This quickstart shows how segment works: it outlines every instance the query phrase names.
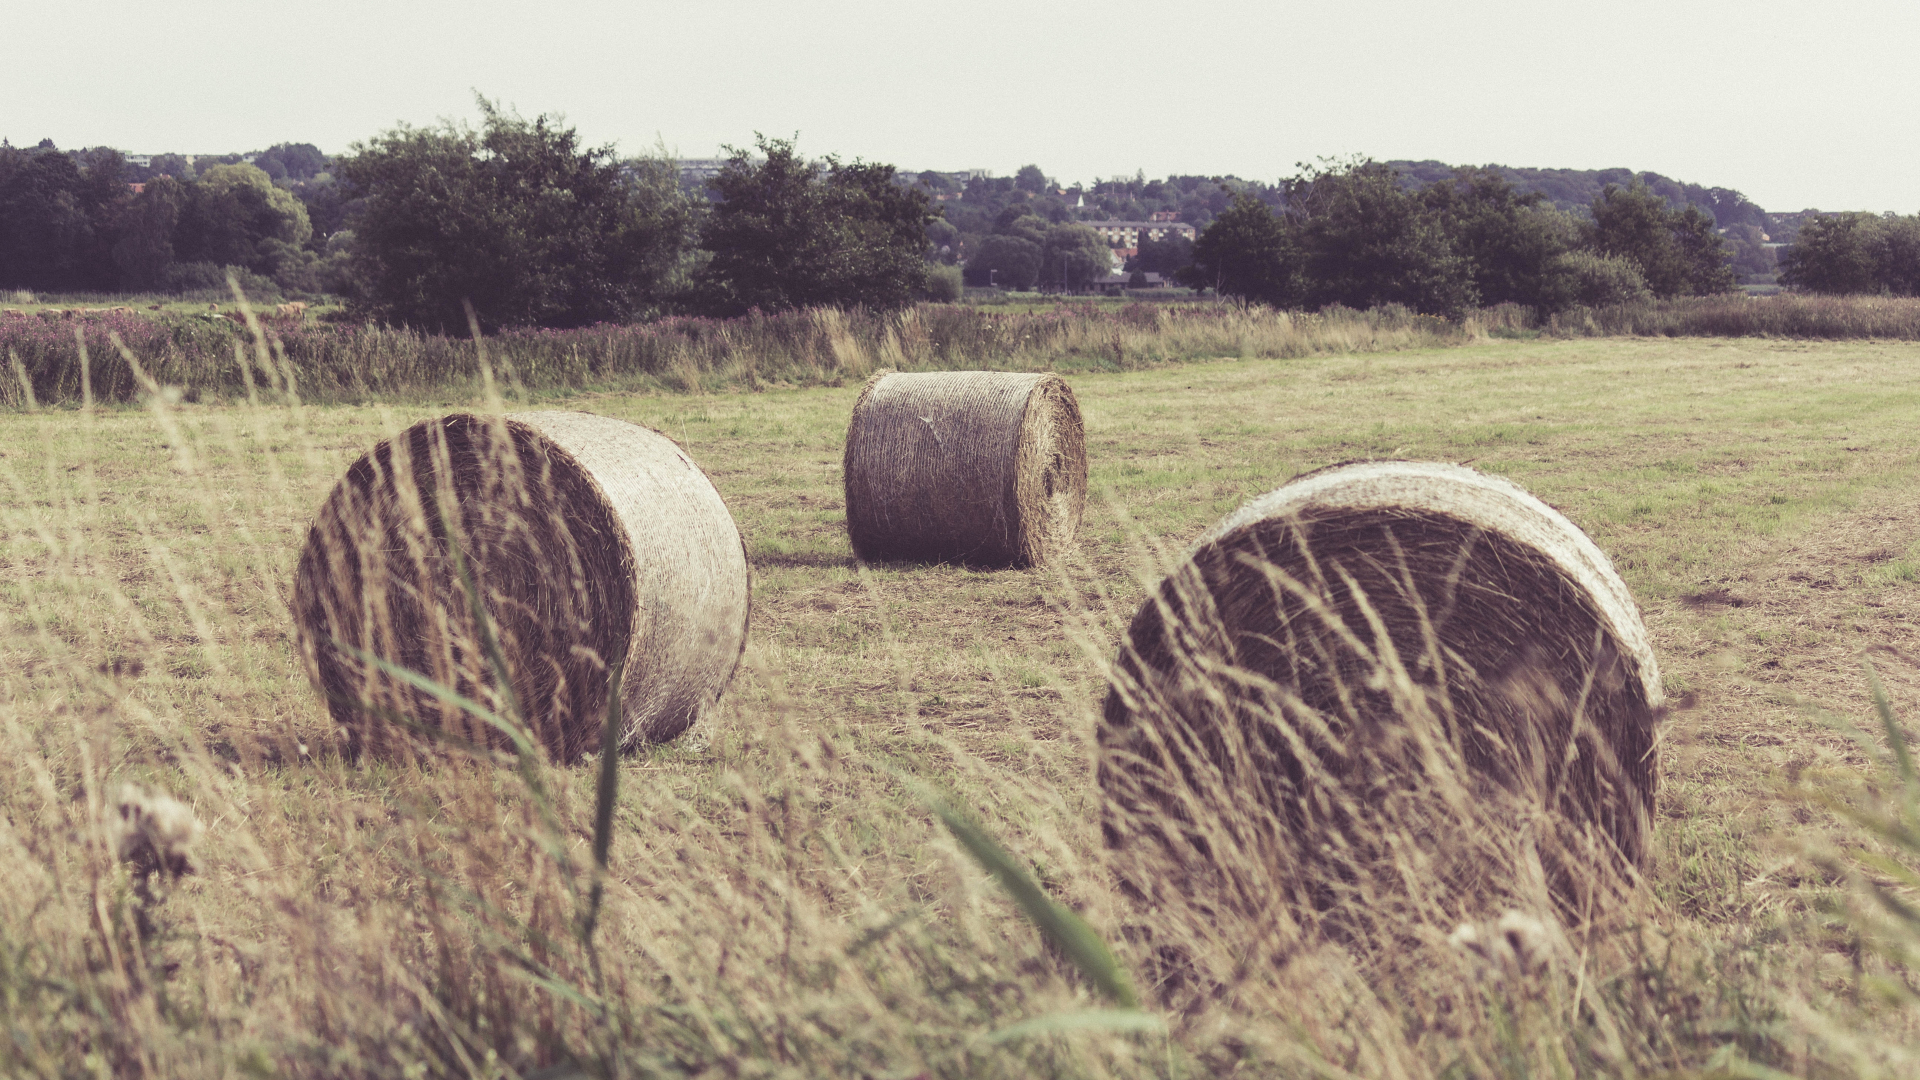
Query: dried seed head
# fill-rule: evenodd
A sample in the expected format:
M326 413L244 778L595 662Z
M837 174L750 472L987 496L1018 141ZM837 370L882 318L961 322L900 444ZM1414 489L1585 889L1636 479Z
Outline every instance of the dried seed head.
M117 802L118 819L115 825L118 857L129 864L137 877L144 879L158 871L169 877L192 873L191 850L205 830L188 806L164 792L129 783L122 787Z
M1550 965L1553 949L1553 937L1545 923L1538 918L1511 908L1496 921L1482 924L1463 923L1447 938L1450 946L1475 960L1481 976L1495 982L1538 975Z

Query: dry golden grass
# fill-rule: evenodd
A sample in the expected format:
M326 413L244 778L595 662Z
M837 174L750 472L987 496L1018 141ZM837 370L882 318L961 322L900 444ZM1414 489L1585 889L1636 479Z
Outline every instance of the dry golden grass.
M1824 869L1800 850L1860 836L1842 821L1871 755L1807 714L1803 699L1857 720L1870 717L1858 650L1883 645L1919 656L1920 412L1911 345L1515 341L1364 357L1229 361L1078 378L1094 490L1077 555L1045 571L855 564L845 546L838 465L852 389L571 397L567 406L638 420L680 439L729 499L756 565L754 624L746 665L708 726L620 764L609 879L591 936L595 769L518 771L487 761L400 766L342 761L294 653L285 602L303 529L348 460L438 405L310 408L264 392L258 404L11 413L1 418L0 663L0 951L0 1074L66 1075L1387 1076L1654 1075L1913 1074L1914 1011L1869 977L1899 975L1870 944L1902 940L1855 909L1840 863ZM1144 913L1119 894L1098 835L1093 733L1104 662L1156 570L1227 509L1307 468L1367 455L1473 461L1558 505L1612 555L1647 610L1676 713L1652 866L1637 898L1592 927L1548 921L1549 899L1513 880L1467 931L1412 915L1389 948L1347 950L1197 907ZM929 787L1000 841L1043 891L1104 935L1146 1000L1147 1018L1117 1011L1065 952L1048 944L911 786ZM193 876L141 878L123 861L125 781L172 792L205 824ZM1462 852L1499 849L1504 817L1488 808L1456 821ZM1879 654L1899 714L1920 710L1920 675ZM1207 976L1168 986L1170 938Z

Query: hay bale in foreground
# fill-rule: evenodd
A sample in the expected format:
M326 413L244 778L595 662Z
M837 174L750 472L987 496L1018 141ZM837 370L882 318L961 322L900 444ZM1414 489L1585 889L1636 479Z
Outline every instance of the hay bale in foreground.
M583 413L554 411L490 417L458 413L416 424L353 463L317 515L298 564L292 610L311 674L355 753L404 753L419 740L382 713L482 744L507 745L496 729L381 672L335 644L345 644L427 676L495 709L505 704L453 556L463 554L496 634L524 720L555 761L569 762L600 745L608 692L608 665L622 660L623 747L671 739L692 725L728 684L745 645L750 575L739 530L711 481L671 439L639 425Z
M1136 614L1113 671L1100 734L1108 846L1159 848L1133 879L1163 877L1167 862L1202 867L1211 887L1240 891L1229 906L1258 906L1277 887L1292 890L1297 911L1376 905L1381 896L1411 905L1419 918L1454 918L1486 899L1484 875L1542 873L1561 905L1593 897L1590 870L1644 863L1657 782L1656 729L1664 704L1656 663L1637 609L1609 561L1573 523L1509 481L1450 464L1364 462L1307 474L1248 504L1207 534ZM1445 894L1483 889L1481 898L1462 907Z
M865 561L906 560L993 566L1040 566L1070 547L1084 510L1086 491L1084 431L1074 394L1059 375L969 371L877 375L866 384L853 410L845 447L844 472L848 529L855 552Z

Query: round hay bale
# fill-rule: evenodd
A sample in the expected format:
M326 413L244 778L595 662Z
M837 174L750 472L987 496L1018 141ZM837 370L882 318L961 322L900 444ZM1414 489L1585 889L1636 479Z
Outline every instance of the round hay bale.
M844 473L848 529L855 553L866 561L903 560L1017 567L1043 564L1070 547L1084 510L1087 474L1082 420L1071 387L1057 375L968 371L928 373L883 373L868 381L854 407L845 446Z
M479 745L510 745L498 729L355 656L354 649L407 668L500 712L507 704L455 558L462 555L498 643L521 719L556 762L571 762L601 744L611 664L622 662L623 747L672 739L693 724L729 683L744 648L749 610L749 571L739 530L712 482L670 438L636 424L578 412L552 411L489 416L454 414L415 424L353 463L320 510L299 560L292 606L304 657L354 755L407 753L417 742L407 725L437 728Z
M1161 853L1128 873L1138 882L1165 875L1165 853L1240 894L1238 906L1257 905L1276 887L1292 889L1298 912L1371 904L1390 892L1435 920L1475 909L1441 897L1448 890L1490 893L1484 878L1531 864L1562 904L1593 893L1591 869L1643 864L1658 776L1655 732L1665 708L1657 665L1636 606L1606 556L1564 516L1509 481L1451 464L1375 461L1308 473L1249 503L1213 528L1138 610L1116 662L1100 728L1100 781L1108 799L1104 830L1110 848L1157 848Z

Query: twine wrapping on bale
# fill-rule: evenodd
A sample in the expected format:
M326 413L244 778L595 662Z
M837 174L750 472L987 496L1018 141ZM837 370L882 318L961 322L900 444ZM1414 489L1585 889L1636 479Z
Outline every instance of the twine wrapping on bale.
M1444 928L1493 904L1548 903L1566 912L1616 892L1646 856L1657 776L1656 729L1664 708L1658 669L1636 606L1605 555L1566 517L1510 482L1447 463L1380 462L1339 466L1302 476L1245 506L1212 529L1137 612L1114 668L1100 732L1100 781L1108 800L1102 828L1130 891L1165 899L1169 890L1211 890L1197 935L1226 911L1281 907L1290 926L1331 918L1341 932L1379 942L1419 921Z
M554 411L487 416L454 414L416 424L356 461L321 508L299 560L292 609L309 670L349 740L350 753L389 756L419 744L407 726L434 728L481 746L510 745L496 727L354 655L354 649L420 674L499 713L516 705L520 720L555 761L570 762L601 745L611 666L621 664L622 747L671 739L690 727L726 688L745 646L750 575L739 530L712 482L672 440L640 425L583 413ZM511 685L499 687L486 637L491 630ZM469 583L483 600L487 626L475 619Z
M1017 567L1044 564L1070 547L1084 509L1086 494L1085 430L1069 384L1056 375L968 371L931 373L881 373L866 384L854 408L845 446L844 471L848 529L856 555L867 561L903 560Z

